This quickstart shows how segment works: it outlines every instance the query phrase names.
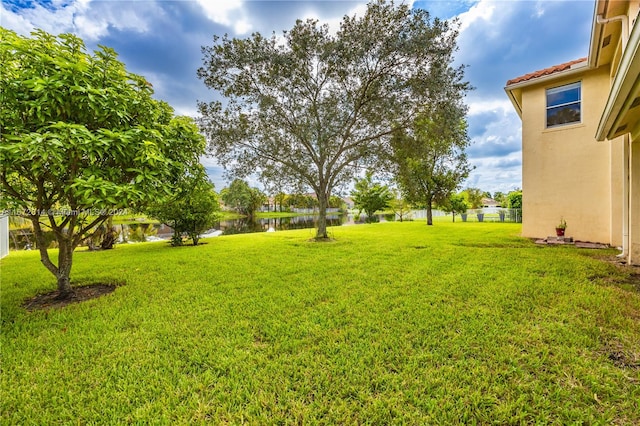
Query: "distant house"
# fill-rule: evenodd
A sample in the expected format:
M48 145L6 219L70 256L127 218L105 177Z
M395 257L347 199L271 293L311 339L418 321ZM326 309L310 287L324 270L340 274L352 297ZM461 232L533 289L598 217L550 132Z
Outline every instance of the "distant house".
M579 240L605 243L622 247L624 256L629 263L640 264L640 29L638 22L640 1L622 1L596 0L588 57L575 60L527 74L507 81L505 91L522 120L523 192L523 235L527 237L541 237L552 235L556 224L563 218L568 222L567 234Z
M493 208L501 206L499 205L501 204L497 201L491 198L485 197L482 198L482 203L483 207L488 207Z

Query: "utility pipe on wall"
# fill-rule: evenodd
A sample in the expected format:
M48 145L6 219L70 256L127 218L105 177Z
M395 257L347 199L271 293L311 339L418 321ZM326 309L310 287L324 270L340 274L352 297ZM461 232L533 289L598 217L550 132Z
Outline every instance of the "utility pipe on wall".
M628 134L623 136L623 174L622 189L623 193L622 220L622 252L617 257L622 259L624 258L628 258L630 253L629 246L629 236L630 204L630 169L630 148L631 141Z
M624 143L623 153L623 191L622 226L622 252L617 256L620 258L627 258L627 262L630 255L629 227L630 215L630 184L629 180L630 176L630 145L631 141L628 134L624 136L623 145ZM617 21L621 21L621 44L622 48L621 57L625 50L629 34L629 24L627 15L620 15L605 19L602 15L596 15L596 22L601 25Z
M629 35L628 34L628 15L620 15L613 17L605 19L602 15L596 15L596 22L599 24L605 24L617 21L620 21L622 25L622 32L621 36L622 46L622 53L626 48L626 46Z

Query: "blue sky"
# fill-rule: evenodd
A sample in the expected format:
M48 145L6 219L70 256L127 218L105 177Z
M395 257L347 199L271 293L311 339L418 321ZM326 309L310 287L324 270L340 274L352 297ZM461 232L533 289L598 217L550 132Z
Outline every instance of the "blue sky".
M90 50L100 44L114 48L130 71L145 76L154 86L157 98L172 104L178 114L197 115L197 101L210 101L215 97L195 75L202 63L201 46L210 44L214 34L244 37L255 31L268 35L290 29L297 18L316 18L336 26L343 15L361 13L366 7L366 1L176 0L111 1L81 0L20 1L2 0L0 12L0 24L26 36L36 27L52 33L72 32L83 38ZM467 96L469 131L472 143L467 152L475 168L465 185L492 192L499 191L505 192L521 186L521 123L503 89L506 80L543 68L587 56L594 5L594 0L546 0L540 1L518 0L415 0L412 7L426 9L434 16L444 19L458 18L461 25L456 63L467 65L466 78L476 89ZM226 185L221 168L213 158L202 158L218 190Z

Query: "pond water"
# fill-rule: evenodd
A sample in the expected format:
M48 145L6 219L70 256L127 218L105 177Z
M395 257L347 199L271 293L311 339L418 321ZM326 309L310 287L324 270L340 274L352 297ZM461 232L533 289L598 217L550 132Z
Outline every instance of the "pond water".
M221 221L215 224L214 228L222 231L222 235L227 235L243 233L265 232L271 229L275 231L299 229L315 228L317 223L317 216L308 215L310 216L300 216L276 218L254 218L256 219L244 218ZM327 226L340 226L349 221L348 215L327 215Z
M205 232L210 235L213 230L215 235L227 235L247 233L266 232L270 230L277 231L300 229L309 229L316 228L317 224L317 215L306 215L300 216L274 218L242 218L219 221L215 223L211 230ZM173 233L171 228L163 224L134 224L132 225L118 225L120 235L129 236L128 241L140 241L142 240L151 241L159 239L170 239ZM340 226L346 224L364 223L364 217L357 222L351 214L329 214L327 217L327 226ZM384 215L378 215L378 221L385 221Z
M278 218L267 218L254 219L244 218L220 221L214 224L213 229L218 230L215 235L227 235L245 233L265 232L271 229L275 231L312 228L316 228L317 216L310 215ZM166 240L172 239L173 229L163 224L139 223L113 225L118 235L117 239L118 243ZM32 232L29 228L11 231L11 250L35 249L35 239ZM348 215L331 214L327 216L327 226L339 226L348 222L353 223L353 218ZM53 232L47 232L45 236L48 243L55 247Z
M265 232L271 229L275 231L299 229L315 228L317 223L317 216L312 215L290 217L250 219L244 218L220 221L216 223L211 231L216 230L215 235L227 235L244 233ZM115 230L118 234L118 243L162 240L169 240L172 236L174 230L163 224L134 223L127 225L115 225ZM10 230L10 250L19 250L35 248L35 239L30 229L26 226L25 229ZM345 224L364 223L364 215L356 222L352 214L329 214L327 218L328 226L340 226ZM519 209L507 212L506 222L518 222L522 221ZM489 216L484 218L485 221L498 221L498 209L483 209L484 213ZM53 233L49 232L44 236L51 248L55 246ZM421 219L425 217L425 211L412 211L411 216L415 219ZM476 221L476 214L468 213L469 221ZM382 215L378 215L378 221L393 220ZM434 216L440 216L445 214L434 209Z

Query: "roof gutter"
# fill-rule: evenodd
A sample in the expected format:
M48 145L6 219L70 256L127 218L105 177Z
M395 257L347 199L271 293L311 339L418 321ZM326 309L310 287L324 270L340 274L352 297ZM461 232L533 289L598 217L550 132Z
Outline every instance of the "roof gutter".
M541 83L548 81L556 80L565 77L569 77L575 74L578 74L584 71L584 69L589 67L588 61L587 61L572 65L569 69L538 77L527 80L509 85L505 87L505 90L513 90Z
M551 81L570 77L574 75L578 75L584 72L585 68L589 69L589 64L587 60L573 65L569 69L538 77L512 84L504 87L505 92L506 92L518 115L522 118L522 107L513 92L515 90L522 89L522 88Z
M603 25L611 22L620 21L622 25L622 32L621 36L622 42L622 51L624 52L626 48L629 30L628 27L628 19L627 15L620 15L606 19L601 15L597 15L596 20L597 24Z
M615 129L616 123L615 122L623 107L619 98L621 93L630 93L638 78L635 70L640 66L640 52L638 52L640 41L640 25L635 25L629 37L629 43L625 44L636 47L633 49L624 49L619 67L614 79L611 90L597 129L596 136L596 141L603 141L611 135Z
M608 7L608 0L596 0L594 3L594 10L593 14L591 35L589 49L588 60L590 68L596 68L598 61L599 46L600 46L603 28L598 22L598 17L604 14Z

